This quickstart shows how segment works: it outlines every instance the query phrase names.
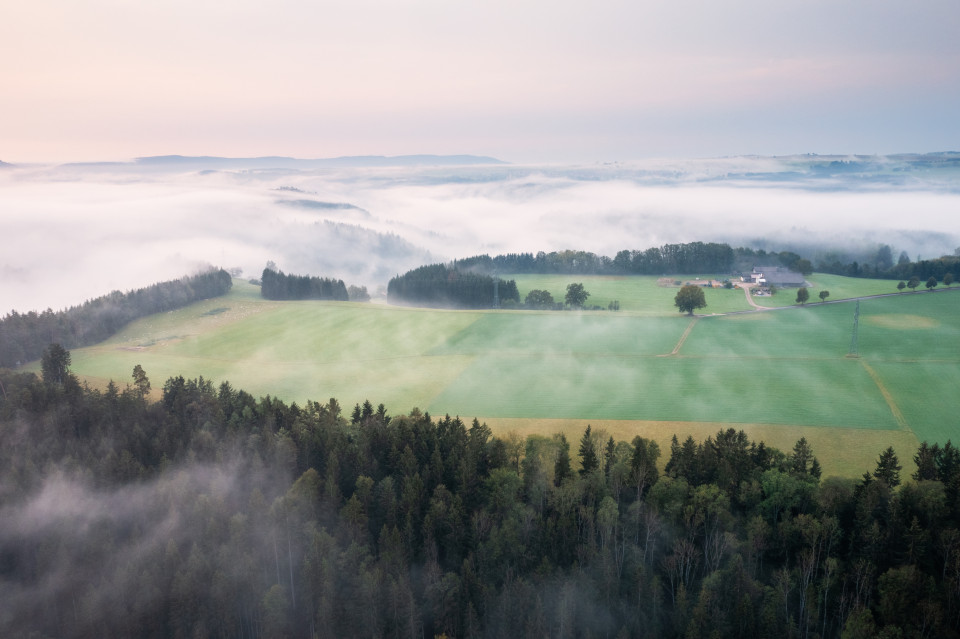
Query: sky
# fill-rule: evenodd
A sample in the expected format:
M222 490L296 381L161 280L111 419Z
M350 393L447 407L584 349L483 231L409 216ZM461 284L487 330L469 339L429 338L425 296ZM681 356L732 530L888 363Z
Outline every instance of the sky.
M954 0L777 0L604 0L594 3L546 0L353 0L349 2L306 0L168 0L148 4L137 0L34 0L5 3L0 12L0 160L13 163L113 160L164 154L320 158L346 155L481 154L521 163L618 161L656 157L704 157L806 153L885 153L960 150L960 37L960 5Z

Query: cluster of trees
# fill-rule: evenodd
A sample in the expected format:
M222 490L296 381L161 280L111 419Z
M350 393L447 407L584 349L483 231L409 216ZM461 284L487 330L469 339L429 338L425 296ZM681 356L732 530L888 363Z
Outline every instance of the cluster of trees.
M498 278L437 264L418 268L393 278L389 281L387 289L388 302L392 304L402 304L477 309L494 307L496 298L502 304L519 304L519 294L515 280L506 281Z
M117 291L56 313L50 309L40 313L35 312L19 313L15 311L0 319L0 367L14 367L21 363L38 359L46 346L53 342L62 344L67 348L83 347L103 341L134 320L148 315L180 308L197 301L223 295L232 287L232 278L226 270L217 269L123 293Z
M906 283L904 280L898 281L897 288L901 293L904 288L910 288L913 292L920 284L920 278L916 276L912 276ZM932 276L925 281L925 286L928 290L932 290L938 286L938 282L936 277ZM954 277L952 273L948 272L943 277L943 282L944 286L949 287L955 282Z
M342 280L336 280L314 276L298 275L289 275L268 266L262 273L261 283L261 294L263 298L273 300L329 300L346 301L350 299L347 287Z
M901 252L895 263L890 245L881 245L874 258L859 262L858 261L844 262L836 258L826 257L817 262L816 270L820 272L856 277L899 280L908 280L915 276L921 281L925 281L932 277L941 281L949 274L960 273L960 255L947 255L932 259L912 261L905 252Z
M563 302L556 302L549 291L538 289L530 290L524 300L524 307L536 310L563 310L568 307L574 309L584 309L590 294L581 283L572 283L567 286ZM609 303L608 310L619 310L619 301L614 300ZM600 310L600 306L594 306L592 310Z
M914 458L918 472L904 482L896 452L888 448L862 479L821 478L820 464L804 438L787 453L751 440L744 432L726 429L703 441L674 438L666 452L644 436L621 442L587 426L573 450L565 435L495 436L485 424L420 413L394 416L366 401L346 416L336 400L289 404L200 379L169 378L154 404L145 371L136 369L131 384L99 391L80 385L69 371L69 352L52 346L44 356L43 376L0 370L0 582L4 596L0 633L8 637L136 636L141 637L448 636L863 637L954 637L960 629L960 451L952 445L921 445Z
M731 271L734 260L734 250L726 243L713 243L693 242L684 244L668 244L643 250L622 250L613 258L584 251L570 250L549 252L509 254L496 256L482 255L454 261L453 267L461 270L487 274L498 273L595 274L652 274L675 273L679 274L698 273L723 273Z

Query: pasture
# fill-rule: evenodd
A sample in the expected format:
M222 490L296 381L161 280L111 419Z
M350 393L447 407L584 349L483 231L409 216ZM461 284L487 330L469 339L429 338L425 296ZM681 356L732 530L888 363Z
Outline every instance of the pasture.
M74 372L93 385L103 386L111 378L125 385L136 363L146 369L158 398L164 380L175 374L224 381L257 395L269 394L300 403L334 397L346 408L366 400L385 404L392 415L417 407L437 415L448 413L487 421L496 433L563 432L578 436L588 422L623 440L639 435L655 438L666 448L671 435L704 437L731 426L786 450L802 435L811 442L827 473L856 476L872 468L879 450L894 444L906 469L919 440L960 439L957 418L960 408L960 292L906 294L861 301L858 340L859 358L849 357L855 305L851 302L691 319L671 307L675 289L662 289L653 278L619 278L646 281L608 282L609 278L566 278L596 292L610 291L646 310L613 312L449 311L339 302L272 302L259 299L256 287L238 281L229 295L135 322L104 344L72 351ZM858 279L833 288L855 290ZM875 283L864 281L864 292L873 292ZM716 291L738 296L744 300L743 291Z
M633 276L627 277L607 276L555 275L522 274L500 276L504 280L515 279L522 302L530 291L536 289L549 291L556 301L563 302L567 285L573 283L583 283L590 296L585 304L589 307L596 306L606 309L611 301L616 300L620 302L620 311L651 316L656 316L679 311L672 305L679 286L671 284L666 286L658 283L659 278L654 276ZM706 313L716 313L751 309L742 290L704 287L707 304ZM697 280L687 275L663 278L671 281L692 282ZM725 276L713 276L704 273L703 279L713 278L722 280Z

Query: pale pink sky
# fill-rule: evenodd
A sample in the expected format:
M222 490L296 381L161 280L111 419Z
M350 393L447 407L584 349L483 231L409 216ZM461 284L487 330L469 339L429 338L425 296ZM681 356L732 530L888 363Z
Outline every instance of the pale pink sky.
M242 156L285 155L310 158L360 154L477 153L515 161L597 161L647 157L799 153L877 153L960 150L960 37L960 3L950 0L907 3L900 0L678 0L575 2L556 0L352 0L348 3L311 0L167 0L151 3L134 0L33 0L7 3L0 11L0 160L11 162L102 160L166 154Z

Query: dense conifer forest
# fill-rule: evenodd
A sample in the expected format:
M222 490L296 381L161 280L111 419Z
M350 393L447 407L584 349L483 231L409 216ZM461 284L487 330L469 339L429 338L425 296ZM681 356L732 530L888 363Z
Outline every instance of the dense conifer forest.
M483 255L457 260L452 265L459 270L490 274L495 272L506 273L579 274L614 274L625 275L634 274L657 275L661 274L726 273L733 269L735 256L733 248L726 244L694 242L685 244L668 244L643 250L622 250L613 258L579 250L510 254L493 256Z
M232 286L231 276L221 268L203 273L157 284L125 293L117 291L58 312L48 309L43 312L11 313L0 319L0 367L13 367L25 362L38 360L49 343L57 342L68 348L76 348L91 345L105 340L133 320L153 314L181 308L194 302L226 294Z
M918 471L907 477L896 450L878 451L877 463L858 480L823 477L815 453L803 438L789 451L775 450L730 428L702 441L675 438L667 450L642 437L619 442L589 427L577 437L501 434L478 422L419 412L396 416L370 402L345 409L334 399L299 406L202 379L169 378L152 394L149 374L137 365L129 382L97 390L81 385L69 370L70 352L53 344L42 355L43 376L0 369L0 635L7 637L544 637L957 637L960 626L960 451L949 442L911 450Z
M276 300L328 300L345 301L349 299L348 290L343 281L314 276L285 274L281 271L270 268L265 268L262 273L261 286L261 294L265 299Z
M500 303L508 302L519 303L519 294L515 280L506 281L487 275L438 264L418 268L391 279L387 287L388 301L393 304L404 304L434 307L450 307L475 309L494 308L496 297Z

